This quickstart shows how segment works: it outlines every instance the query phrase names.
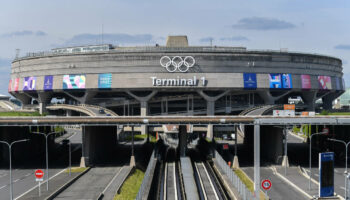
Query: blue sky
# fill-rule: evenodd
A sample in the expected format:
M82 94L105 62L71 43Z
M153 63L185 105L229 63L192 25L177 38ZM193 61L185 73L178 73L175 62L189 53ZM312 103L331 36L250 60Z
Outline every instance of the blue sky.
M266 1L256 0L222 0L218 1L206 0L197 1L183 0L150 0L146 1L134 0L125 1L111 0L101 0L97 1L87 0L52 0L48 1L40 0L23 1L15 0L2 0L0 10L0 94L7 94L11 60L15 57L15 49L20 49L20 54L24 55L28 52L44 51L56 47L85 44L92 44L101 43L101 33L104 32L104 42L123 46L164 44L167 35L188 35L190 45L209 45L212 39L214 45L233 46L244 46L250 49L274 49L287 48L291 51L297 51L324 54L338 57L343 60L344 75L346 82L350 87L350 0L270 0Z

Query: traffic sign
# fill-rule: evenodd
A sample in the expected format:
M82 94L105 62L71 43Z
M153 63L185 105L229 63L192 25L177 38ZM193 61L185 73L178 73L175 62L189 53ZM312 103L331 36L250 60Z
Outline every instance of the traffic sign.
M272 184L270 180L266 179L262 181L261 185L264 190L269 190L271 188Z
M229 149L229 145L226 143L224 144L223 145L223 150L228 150Z
M328 135L330 131L329 128L325 127L326 128L323 128L322 132L326 134L327 135Z
M35 173L36 181L43 181L44 172L40 169L36 170Z

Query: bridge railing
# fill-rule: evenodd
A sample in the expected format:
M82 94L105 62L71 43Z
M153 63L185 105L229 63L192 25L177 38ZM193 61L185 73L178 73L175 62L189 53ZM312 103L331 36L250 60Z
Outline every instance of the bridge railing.
M242 200L249 200L254 199L252 194L247 187L235 173L228 165L225 161L217 151L215 151L215 158L217 162L219 167L223 170L225 174L241 196Z
M152 169L154 169L156 164L157 160L155 157L154 159L155 151L154 149L153 152L150 158L150 160L147 167L143 180L137 195L136 200L138 200L147 199L149 191L146 190L147 187L149 189L150 183L151 185L151 180L153 177L151 171L152 173Z

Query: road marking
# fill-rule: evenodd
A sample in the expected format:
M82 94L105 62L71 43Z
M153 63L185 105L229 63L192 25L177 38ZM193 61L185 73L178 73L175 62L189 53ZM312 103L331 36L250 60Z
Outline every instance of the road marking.
M313 174L318 177L319 177L319 174Z
M25 175L26 177L31 175L33 173L29 173Z
M6 187L8 185L3 185L5 186L0 187L0 190Z
M337 173L338 173L340 172L336 169L333 170Z
M25 192L14 199L15 200L16 200L22 197L33 190L39 186L37 185L33 187ZM64 172L66 169L64 169L62 170L54 175L55 176L50 177L50 179L48 180L50 180L55 177ZM42 184L48 181L46 180L42 182Z
M345 188L344 187L340 187L340 189L345 190Z
M13 181L14 183L20 180L21 179L17 179Z

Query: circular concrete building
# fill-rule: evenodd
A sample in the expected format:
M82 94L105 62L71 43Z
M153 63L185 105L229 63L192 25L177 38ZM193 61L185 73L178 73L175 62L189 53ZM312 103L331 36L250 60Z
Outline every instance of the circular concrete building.
M122 47L107 45L100 45L62 48L54 49L50 52L30 53L27 56L15 59L12 63L11 79L9 85L9 92L22 102L24 106L37 102L41 110L54 99L61 99L67 104L89 104L108 108L120 115L169 115L173 114L184 115L209 115L234 114L253 106L271 104L283 104L288 103L288 99L297 97L301 99L306 110L314 110L316 99L322 99L324 109L331 108L333 100L345 91L342 68L342 61L337 58L321 55L280 51L268 51L248 50L243 47L188 46L187 36L169 36L166 46Z

